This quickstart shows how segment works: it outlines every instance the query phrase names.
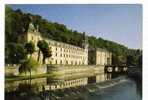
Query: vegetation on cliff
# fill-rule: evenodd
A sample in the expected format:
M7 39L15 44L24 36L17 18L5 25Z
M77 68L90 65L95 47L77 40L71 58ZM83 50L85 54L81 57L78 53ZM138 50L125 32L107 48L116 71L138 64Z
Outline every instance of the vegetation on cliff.
M102 48L112 52L113 54L113 60L112 58L113 64L126 64L136 66L142 65L142 51L140 50L134 49L130 49L125 46L118 43L112 41L106 40L100 37L99 38L92 36L85 35L88 34L84 32L79 32L75 30L68 29L65 25L57 23L58 22L52 22L42 18L42 17L38 15L34 15L29 13L24 13L19 9L14 11L10 6L6 6L5 19L5 41L6 45L5 46L7 50L7 52L5 52L6 59L6 63L11 63L9 62L15 63L15 61L11 61L11 60L13 57L11 56L10 58L9 54L14 54L9 52L13 52L13 50L9 49L9 44L13 44L11 43L17 44L21 44L17 41L19 35L24 33L27 32L29 24L31 21L34 25L36 29L37 27L39 31L43 37L49 38L54 40L63 42L82 47L82 43L84 40L84 35L88 40L89 46L95 48ZM19 48L21 47L17 47L15 48ZM22 50L21 52L22 54L23 56Z

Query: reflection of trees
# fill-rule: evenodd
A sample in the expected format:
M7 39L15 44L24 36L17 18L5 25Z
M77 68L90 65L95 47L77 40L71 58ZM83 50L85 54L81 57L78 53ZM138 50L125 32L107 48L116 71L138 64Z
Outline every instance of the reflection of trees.
M30 75L30 85L31 83L31 77L32 73L31 75L32 70L36 70L39 65L40 67L40 64L38 62L31 58L28 59L24 62L23 62L19 68L19 72L22 73L24 73L25 71L25 76L27 71L29 71Z
M40 84L35 83L37 84L31 84L33 85L29 84L25 83L26 84L19 84L18 89L17 87L16 91L9 92L5 93L5 98L6 96L5 100L42 100L40 96L39 95L39 90Z
M43 100L85 100L86 96L86 94L88 91L83 86L81 87L74 87L62 89L55 90L49 91L45 91L41 93L41 94L43 98Z
M23 93L21 92L32 93L30 94L34 93L32 94L36 93L34 94L38 93L38 88L40 85L36 83L37 84L19 84L18 88L17 89L18 92Z

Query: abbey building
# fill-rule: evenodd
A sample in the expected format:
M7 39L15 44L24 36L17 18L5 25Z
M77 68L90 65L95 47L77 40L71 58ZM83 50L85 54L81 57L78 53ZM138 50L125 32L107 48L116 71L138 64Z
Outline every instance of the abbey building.
M38 54L39 48L38 50L37 44L39 40L45 40L49 45L49 47L52 53L52 56L47 59L46 60L46 64L66 65L89 65L87 64L100 65L111 64L111 53L105 50L101 49L89 49L87 43L86 45L85 43L83 48L69 44L61 42L58 42L50 39L44 38L41 35L38 30L39 29L35 29L34 25L30 23L29 26L28 32L23 34L20 36L19 37L19 41L23 42L21 43L26 43L32 41L35 45L36 52L32 55L33 59L35 59L37 60L39 55ZM42 63L42 55L40 55L40 59L39 62Z

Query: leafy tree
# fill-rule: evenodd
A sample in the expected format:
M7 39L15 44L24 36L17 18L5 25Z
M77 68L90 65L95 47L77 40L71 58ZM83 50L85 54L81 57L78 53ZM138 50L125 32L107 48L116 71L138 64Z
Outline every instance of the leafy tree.
M39 49L38 57L38 61L39 61L40 55L40 51L41 51L43 55L43 59L42 60L43 64L45 64L45 59L52 56L51 53L51 49L50 51L48 43L44 40L39 40L41 41L38 41L37 45Z
M18 35L25 33L28 29L28 26L31 20L30 19L30 15L28 14L23 13L20 9L19 9L15 11L12 10L10 6L7 5L6 7L5 16L6 14L5 19L5 27L6 31L5 29L6 37L6 42L13 42L17 43L18 37Z
M33 42L32 41L30 42L25 44L25 48L27 52L27 54L30 54L30 57L31 59L32 55L35 51L35 46Z
M138 59L138 66L141 67L142 67L142 55L140 55Z
M136 59L133 57L135 56L129 55L127 57L127 65L130 66L136 66Z
M142 67L142 51L138 49L138 50L133 49L129 49L127 53L127 65L130 65L138 67Z
M11 64L17 64L22 62L26 57L26 55L23 45L22 45L18 43L17 44L15 43L8 43L7 45L6 43L5 50L5 59L6 63Z
M19 72L21 73L25 73L26 76L26 72L28 72L29 70L30 76L30 80L31 78L31 72L32 70L36 70L36 69L40 64L35 60L31 58L28 59L24 62L23 62L19 68Z

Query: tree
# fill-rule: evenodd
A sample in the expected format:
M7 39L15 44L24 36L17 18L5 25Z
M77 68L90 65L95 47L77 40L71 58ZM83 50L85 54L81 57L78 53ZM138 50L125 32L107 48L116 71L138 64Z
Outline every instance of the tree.
M127 65L130 66L136 66L137 65L136 62L137 64L136 58L132 55L127 55Z
M112 64L115 65L119 65L119 60L117 55L113 53L112 56Z
M30 20L30 15L25 13L24 13L19 9L15 11L9 6L7 4L5 12L6 17L5 15L5 35L6 33L5 39L6 37L5 41L8 42L13 42L17 43L18 37L18 35L22 34L26 32L27 32L29 23L30 23L31 19Z
M33 42L32 41L30 42L25 44L25 47L27 54L30 54L30 59L32 56L32 55L35 51L35 46Z
M43 55L43 59L42 60L43 64L45 64L45 59L52 56L51 54L51 50L49 48L48 44L45 40L42 40L38 41L37 45L39 49L38 57L38 61L39 61L40 55L40 51L41 51Z
M11 64L18 64L22 62L26 57L26 55L23 45L22 45L18 43L17 44L15 43L8 43L7 45L6 43L5 50L5 59L6 63Z
M142 54L141 54L138 59L138 67L142 68Z
M35 60L31 58L28 59L24 62L23 62L19 68L19 72L22 73L24 73L25 71L25 76L27 71L28 72L29 70L30 76L30 81L31 79L31 72L32 70L36 70L36 69L40 64Z
M10 41L9 37L10 39L12 32L12 25L11 27L12 21L12 15L13 11L10 6L6 5L5 14L5 29L6 27L5 34L6 32L5 41L8 42Z

